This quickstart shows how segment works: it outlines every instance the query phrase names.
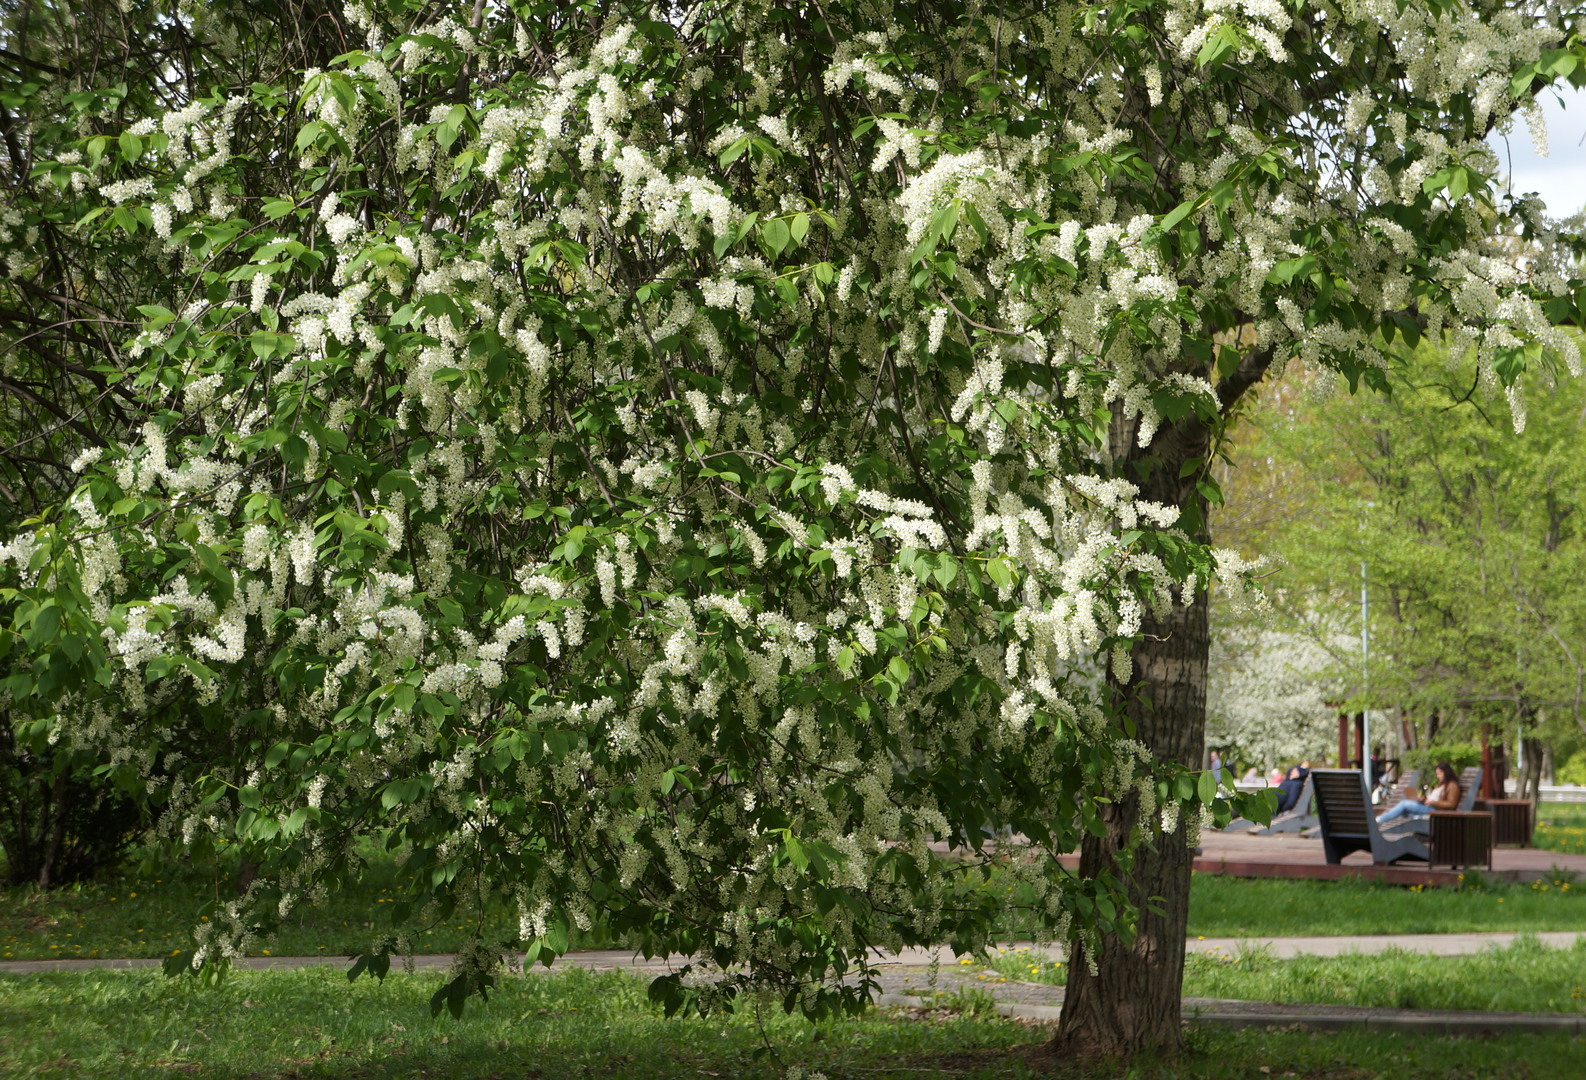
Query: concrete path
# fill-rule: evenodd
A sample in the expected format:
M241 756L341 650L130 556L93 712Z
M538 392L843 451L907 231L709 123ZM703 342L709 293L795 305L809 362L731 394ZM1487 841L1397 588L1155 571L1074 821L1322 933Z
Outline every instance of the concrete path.
M1586 1037L1586 1015L1493 1013L1373 1008L1186 998L1183 1004L1186 1022L1241 1027L1307 1027L1325 1031L1356 1027L1428 1034L1477 1035L1505 1032L1557 1032ZM985 971L958 964L950 949L910 949L877 957L880 985L877 1004L923 1014L958 1007L969 994L982 1001L989 997L999 1014L1040 1022L1055 1022L1060 1014L1064 989L1044 984L988 977ZM1197 938L1186 942L1188 951L1227 957L1255 949L1279 959L1305 955L1332 956L1399 949L1442 956L1469 954L1512 943L1517 933L1471 933L1467 934L1273 938ZM21 975L89 969L144 969L159 966L160 960L123 958L0 962L0 975ZM557 964L646 974L661 973L674 966L665 960L646 960L623 949L571 953ZM345 957L320 955L299 957L249 957L236 966L252 971L312 966L347 967ZM451 966L452 955L413 956L414 970L443 970ZM1575 933L1542 933L1533 935L1550 948L1574 947ZM1005 949L1035 948L1016 942ZM530 972L545 972L543 965Z
M1546 946L1553 948L1569 948L1574 946L1578 938L1586 936L1583 932L1539 932L1531 934L1504 932L1380 935L1344 937L1230 938L1198 938L1187 941L1188 952L1233 957L1245 951L1263 951L1278 959L1286 959L1301 955L1336 956L1353 953L1374 954L1395 949L1438 956L1473 955L1494 947L1507 947L1518 937L1533 937Z
M1301 955L1338 956L1352 953L1373 954L1395 949L1439 956L1471 955L1495 947L1506 947L1519 937L1531 936L1550 948L1572 948L1585 931L1524 934L1505 932L1266 938L1189 938L1186 952L1230 957L1255 950L1281 960ZM85 970L90 968L127 970L159 966L161 959L119 958L85 958L0 962L0 975ZM644 958L626 950L588 950L568 954L557 962L597 970L667 971L683 962ZM310 956L256 956L238 960L235 965L244 971L319 966L346 966L347 957L322 954ZM881 967L928 968L935 960L946 966L957 962L951 948L934 949L909 948L893 953L876 953L876 963ZM412 962L417 970L445 969L453 962L452 954L414 955ZM1014 942L1003 947L1008 951L1023 948L1060 956L1057 946L1038 946L1030 942Z
M1192 938L1186 942L1186 952L1231 957L1247 952L1260 952L1282 960L1302 955L1327 956L1379 953L1395 949L1438 956L1472 955L1496 947L1506 947L1519 937L1533 937L1549 948L1571 948L1585 932L1508 933L1504 932L1262 938ZM93 968L127 970L160 966L161 959L121 958L85 958L0 962L0 975L84 970ZM569 953L556 963L598 970L667 971L681 964L682 960L647 959L627 950L591 950ZM881 968L927 969L935 960L945 969L958 960L950 947L935 949L909 948L896 952L877 952L875 962ZM308 956L254 956L234 962L242 971L321 966L347 966L348 957L323 954ZM446 969L452 964L453 954L430 954L411 957L415 970ZM1029 942L1013 942L1002 947L1006 950L1027 949L1052 955L1062 955L1057 945L1039 946ZM538 964L533 971L547 970Z

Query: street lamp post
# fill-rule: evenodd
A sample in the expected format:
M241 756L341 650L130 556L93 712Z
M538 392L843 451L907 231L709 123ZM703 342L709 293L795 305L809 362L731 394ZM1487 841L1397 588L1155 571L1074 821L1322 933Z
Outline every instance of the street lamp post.
M1368 795L1372 789L1373 779L1370 752L1371 747L1369 731L1369 707L1366 703L1369 689L1369 613L1367 583L1367 563L1362 559L1361 566L1361 636L1362 658L1362 767Z

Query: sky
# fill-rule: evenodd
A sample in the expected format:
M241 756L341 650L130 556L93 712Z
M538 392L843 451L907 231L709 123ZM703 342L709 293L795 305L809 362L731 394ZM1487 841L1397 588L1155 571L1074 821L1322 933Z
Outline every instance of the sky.
M1511 189L1517 192L1535 191L1542 195L1553 217L1569 216L1586 205L1586 105L1586 91L1567 89L1563 95L1548 93L1542 96L1550 154L1545 158L1538 157L1533 150L1529 130L1520 122L1506 140L1493 135L1491 141L1503 166L1512 167Z

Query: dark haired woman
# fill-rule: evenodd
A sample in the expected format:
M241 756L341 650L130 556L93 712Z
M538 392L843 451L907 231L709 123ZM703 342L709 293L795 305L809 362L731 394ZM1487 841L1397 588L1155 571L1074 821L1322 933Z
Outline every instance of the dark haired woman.
M1462 790L1452 765L1446 761L1436 764L1437 785L1428 792L1423 800L1406 798L1377 818L1379 824L1405 817L1426 817L1434 811L1444 811L1456 809L1461 802Z

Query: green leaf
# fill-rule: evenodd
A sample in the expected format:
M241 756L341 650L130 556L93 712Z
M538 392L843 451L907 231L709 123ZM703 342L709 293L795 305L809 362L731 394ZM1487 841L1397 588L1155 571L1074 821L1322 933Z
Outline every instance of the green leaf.
M1183 202L1164 217L1161 223L1161 228L1166 232L1171 232L1192 213L1196 210L1199 203L1199 199L1192 199Z
M963 214L977 234L982 244L986 243L990 240L991 234L989 227L983 217L972 203L965 201L963 205Z
M159 305L139 305L136 309L145 319L145 329L152 331L157 330L174 321L177 316L167 308Z
M784 831L784 850L790 862L800 871L806 870L810 862L809 858L802 843L789 831Z
M719 164L724 168L730 165L740 157L749 149L751 142L750 136L743 136L734 141L722 150L718 156Z
M1423 194L1434 195L1447 187L1452 178L1453 167L1445 167L1429 175L1422 183Z
M1540 73L1557 77L1567 77L1575 70L1579 62L1578 58L1570 49L1548 49L1543 51L1536 67Z
M228 572L223 566L215 550L209 544L199 543L194 549L200 563L204 570L213 578L217 578Z
M1011 561L1001 555L987 560L986 565L987 573L995 584L1000 588L1006 589L1012 584L1014 577Z
M943 554L938 564L933 571L932 575L940 586L947 587L958 577L959 567L957 559L950 555Z
M304 125L300 130L295 141L295 148L301 152L314 143L325 129L323 122L315 120Z
M1205 39L1196 59L1197 67L1218 67L1240 44L1240 34L1235 26L1225 23Z
M1197 782L1197 793L1201 802L1205 804L1210 804L1217 794L1218 786L1214 775L1210 770L1201 772Z
M1392 317L1394 323L1398 328L1407 345L1412 349L1417 347L1421 338L1421 329L1419 323L1415 318L1403 313L1394 313Z
M774 256L780 256L788 247L792 239L791 230L787 222L781 219L770 219L761 224L760 229L762 238L768 248Z
M390 953L367 953L358 955L353 966L349 971L347 976L349 982L355 981L361 974L367 973L375 977L382 982L389 972L390 966Z
M1225 179L1218 182L1209 190L1206 197L1218 211L1226 211L1237 191L1236 187L1232 180Z
M296 468L301 468L306 464L308 455L308 443L300 436L293 434L287 437L281 444L280 451L283 458L288 464Z
M330 74L325 77L333 98L342 108L344 115L350 116L356 108L356 90L350 81L346 77L339 74Z
M950 239L956 230L959 212L959 202L955 200L937 211L933 216L922 238L911 253L910 260L911 264L919 263L934 253L943 237Z
M34 615L30 629L25 637L29 645L36 648L53 642L63 624L63 613L58 605L52 600L46 602Z
M1306 278L1316 265L1316 259L1313 253L1279 261L1267 275L1266 281L1271 284L1290 284L1296 276Z
M887 670L890 676L901 686L907 683L910 676L910 666L902 656L893 656L888 663Z
M431 1017L438 1017L443 1008L447 1009L455 1019L460 1019L463 1013L468 989L468 974L460 974L437 990L430 1000Z

